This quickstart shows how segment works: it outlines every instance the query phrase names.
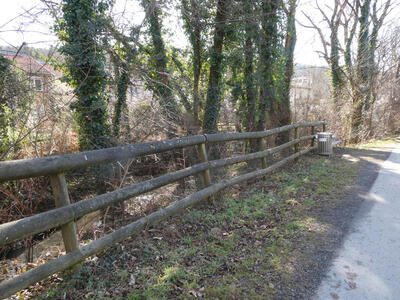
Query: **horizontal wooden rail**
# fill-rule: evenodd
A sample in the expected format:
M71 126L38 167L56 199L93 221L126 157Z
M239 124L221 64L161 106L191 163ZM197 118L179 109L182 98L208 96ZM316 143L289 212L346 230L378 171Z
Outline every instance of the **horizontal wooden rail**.
M133 144L125 146L101 149L70 154L57 155L40 158L19 160L0 162L0 182L8 180L19 179L61 173L71 170L83 168L95 165L104 164L128 159L133 157L164 152L170 150L193 146L203 143L207 140L204 135L193 136L163 141L158 141L145 143Z
M110 247L115 244L137 233L144 228L157 223L205 199L227 187L234 185L253 178L265 175L304 154L305 154L317 147L313 147L298 152L264 169L258 170L214 184L191 195L181 200L175 202L162 209L140 219L124 227L74 251L44 264L34 269L28 271L15 278L0 283L0 298L4 298L55 273L71 267L91 256Z
M233 133L206 134L207 142L216 142L231 141L238 140L257 139L266 137L293 129L302 127L306 127L317 126L322 125L326 123L325 121L319 121L317 122L310 122L298 123L284 126L264 131L253 132Z
M218 142L249 139L257 139L286 131L295 128L323 125L327 122L321 121L317 122L312 122L298 123L260 132L232 133L207 134L180 138L162 141L134 144L123 146L61 155L55 155L41 158L16 160L0 162L0 182L17 179L28 178L47 175L52 175L68 171L87 167L97 165L110 163L150 154L154 154L181 148L198 145L207 142Z
M54 273L76 265L80 261L105 249L148 226L177 213L190 206L211 196L224 188L244 181L253 178L267 174L286 163L294 160L316 147L299 151L298 143L314 138L314 134L300 137L298 127L311 127L314 133L314 127L321 125L325 126L326 122L309 122L289 125L261 132L208 134L154 142L144 143L65 155L59 155L42 158L13 161L0 162L0 182L2 181L46 175L51 175L53 186L53 191L61 207L29 217L0 225L0 247L26 237L60 226L63 230L63 238L70 246L67 254L40 266L10 280L0 283L0 298L6 297ZM191 146L199 146L202 157L201 163L117 190L72 204L68 203L68 193L63 173L66 171L123 160L144 155L159 153ZM124 201L134 197L201 172L205 180L203 189L181 200L174 202L166 207L76 250L79 245L77 240L73 221L87 214ZM257 139L261 146L258 152L210 161L207 161L206 143L247 140ZM261 158L262 169L219 182L211 185L209 170ZM284 144L270 149L264 150L262 145L265 137L286 131L295 129L295 139ZM294 145L296 153L266 168L266 157Z
M55 209L25 218L0 225L0 247L20 239L60 226L92 212L99 210L108 206L113 205L139 195L153 190L189 176L197 174L209 168L216 168L251 160L259 159L278 152L302 141L313 139L312 135L309 136L305 136L273 148L268 149L264 151L228 158L211 161L199 164L145 181L117 190L88 199L60 208Z

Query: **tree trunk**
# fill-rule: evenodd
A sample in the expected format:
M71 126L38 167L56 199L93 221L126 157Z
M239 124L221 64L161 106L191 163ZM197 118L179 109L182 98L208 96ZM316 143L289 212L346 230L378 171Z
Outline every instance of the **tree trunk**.
M244 125L246 132L256 131L256 94L254 76L254 43L253 41L257 34L257 31L255 27L253 17L253 6L250 1L245 0L244 6L245 12L245 32L246 36L244 52L245 60L244 73L244 77L246 98L246 102L247 110L245 116Z
M273 0L264 0L262 4L262 14L259 52L260 58L259 76L260 84L260 93L258 107L258 115L257 130L261 131L266 129L267 115L268 110L272 107L275 97L273 74L273 68L278 36L277 31L277 25L278 19L277 12L279 4Z
M66 58L66 65L69 70L68 78L69 82L75 89L76 100L71 104L71 108L74 110L77 123L79 126L79 142L81 151L86 150L105 148L109 146L110 127L107 123L108 116L107 112L106 83L106 73L104 69L105 59L104 50L98 41L102 39L100 34L104 29L104 24L98 21L105 17L107 5L98 1L75 1L69 0L63 2L62 10L63 14L64 22L57 27L59 37L63 44L60 51Z
M369 48L369 23L370 6L371 0L364 0L361 9L361 15L359 19L360 29L358 38L357 61L357 72L356 77L358 85L356 92L353 98L352 126L351 130L352 134L351 139L352 144L360 141L361 127L363 116L363 111L367 102L369 102L368 90L369 92L368 83L369 72L368 57L370 53Z
M210 61L209 80L207 92L207 97L204 116L203 128L206 133L218 132L217 124L221 105L221 89L220 85L222 69L222 62L223 56L222 51L225 33L225 28L227 16L227 6L228 0L218 0L217 7L217 11L215 19L215 25L214 38L211 57Z
M193 31L194 35L193 48L193 113L194 121L197 128L199 125L199 115L200 105L199 86L201 71L202 64L201 45L201 29L200 24L199 9L195 0L191 0L191 3L193 11L193 15L194 27Z
M332 93L334 103L338 103L341 98L342 92L342 79L341 70L339 62L339 49L338 30L338 26L334 26L331 30L331 44L330 61L331 61L330 65L331 71Z
M285 41L285 74L284 81L282 102L278 106L278 116L279 127L290 124L291 122L290 100L290 96L291 82L293 74L294 57L294 53L296 42L296 27L295 23L296 5L296 0L290 0L288 12L287 17L287 27ZM276 144L279 145L285 143L289 141L289 131L285 132L277 135Z
M161 10L157 1L151 0L143 0L143 4L145 8L149 24L149 29L153 45L152 59L154 60L155 70L153 90L158 98L164 118L169 122L168 136L172 137L176 131L173 125L181 124L181 112L174 98L168 76L168 71L167 66L168 60L164 43L162 36L161 27L162 27L160 19L161 14Z
M391 4L390 0L386 2L383 11L380 17L378 17L377 1L373 2L372 14L371 16L373 25L371 34L369 38L369 45L368 66L369 70L368 83L368 95L367 100L364 104L363 111L365 115L364 118L364 127L368 129L368 134L371 135L373 134L372 129L373 131L372 125L373 109L376 98L377 100L376 84L377 66L375 62L375 53L377 46L378 33L388 12L389 8Z
M129 75L126 63L118 63L118 61L115 69L115 73L117 81L117 101L114 108L113 127L113 133L116 138L118 138L120 133L120 128L122 112L123 107L126 105L127 92L129 81Z
M353 104L351 118L351 134L350 143L358 143L360 140L360 129L362 122L362 106L360 98L359 91L356 91L355 95L353 95Z

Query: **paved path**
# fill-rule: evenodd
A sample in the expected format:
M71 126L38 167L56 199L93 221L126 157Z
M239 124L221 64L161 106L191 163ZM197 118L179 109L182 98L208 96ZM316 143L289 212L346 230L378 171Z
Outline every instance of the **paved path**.
M382 168L365 201L374 203L371 209L356 220L336 258L333 263L326 277L320 286L314 299L325 300L335 299L358 300L382 300L386 299L395 300L400 299L400 145L397 145L387 160L383 163Z

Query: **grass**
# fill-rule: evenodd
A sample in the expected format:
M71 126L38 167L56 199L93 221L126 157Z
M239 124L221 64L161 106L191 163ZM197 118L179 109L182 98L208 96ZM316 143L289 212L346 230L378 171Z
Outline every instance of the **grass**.
M344 201L346 188L350 186L358 174L360 162L351 163L337 157L329 158L314 156L306 156L294 164L273 174L265 179L249 186L232 189L212 207L206 206L189 210L186 213L162 223L152 230L145 231L139 236L126 241L109 251L100 255L98 259L85 264L81 273L73 278L49 287L47 292L40 297L46 299L59 299L59 295L63 295L67 298L106 299L193 299L201 297L208 299L271 299L277 297L284 286L295 285L299 266L310 260L308 251L305 246L319 241L329 226L320 216L321 210L337 207Z
M362 144L356 146L355 148L360 149L366 149L379 148L391 145L400 142L400 136L393 136L395 137L390 137L383 139L375 139Z

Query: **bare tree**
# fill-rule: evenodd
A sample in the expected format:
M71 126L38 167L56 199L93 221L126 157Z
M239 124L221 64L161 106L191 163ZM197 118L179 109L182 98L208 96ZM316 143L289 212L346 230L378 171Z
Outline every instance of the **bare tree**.
M343 126L347 127L347 139L352 142L357 142L372 135L372 118L374 103L377 97L376 82L379 71L375 55L378 45L379 32L383 25L384 21L390 10L392 4L391 0L386 1L380 8L377 0L335 0L333 7L327 6L321 7L316 0L316 8L329 32L329 41L321 25L317 24L310 15L304 13L310 24L302 24L303 26L316 30L320 38L323 50L320 52L330 66L333 102L340 107L344 107L349 103L349 111L344 112L347 116ZM355 45L355 36L357 36L357 40Z

